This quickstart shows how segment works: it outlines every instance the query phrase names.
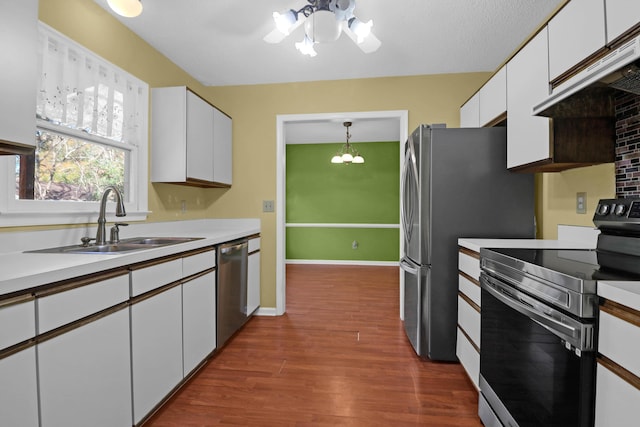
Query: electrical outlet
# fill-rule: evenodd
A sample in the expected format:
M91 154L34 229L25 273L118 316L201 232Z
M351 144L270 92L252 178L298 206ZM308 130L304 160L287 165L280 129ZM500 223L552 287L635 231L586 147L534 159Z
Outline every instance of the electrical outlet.
M576 195L576 213L581 214L586 214L587 212L586 206L587 200L586 201L587 193L585 192L578 192Z
M356 250L356 248L357 250L359 245L358 243L355 239L352 243L352 249Z
M186 213L187 209L186 205L186 201L185 200L181 200L180 204L181 208L181 213L184 214Z
M263 212L274 212L274 201L272 200L263 200Z

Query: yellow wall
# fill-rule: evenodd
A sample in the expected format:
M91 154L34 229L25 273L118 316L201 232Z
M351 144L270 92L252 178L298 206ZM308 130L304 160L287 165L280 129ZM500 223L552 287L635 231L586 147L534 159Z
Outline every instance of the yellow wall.
M264 85L217 87L204 87L165 57L139 38L91 0L40 0L40 19L96 53L147 82L153 87L185 84L233 117L234 150L233 185L231 189L202 189L163 184L151 184L149 194L150 221L203 218L256 217L262 220L262 286L261 303L263 307L275 307L275 256L276 232L275 213L261 213L261 200L276 200L276 116L283 114L320 113L354 111L409 110L409 132L420 123L447 123L451 128L459 125L459 106L487 80L489 73L456 74ZM589 204L587 212L592 212L596 198L613 195L613 169L611 164L553 175L547 174L538 176L538 194L537 199L541 237L554 238L557 223L588 225L590 215L576 215L573 207L576 191L587 191ZM180 213L180 200L187 201L187 214Z
M557 239L557 225L562 224L589 226L594 227L592 220L599 198L615 198L615 169L613 163L575 169L557 173L545 173L536 175L536 206L538 222L538 237L548 239ZM576 214L576 192L587 192L587 203L586 214Z

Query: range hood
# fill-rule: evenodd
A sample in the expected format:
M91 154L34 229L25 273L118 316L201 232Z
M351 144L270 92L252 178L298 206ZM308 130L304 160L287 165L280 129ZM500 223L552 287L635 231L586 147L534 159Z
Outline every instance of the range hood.
M640 95L640 35L613 50L570 78L553 88L549 97L533 107L533 114L543 116L555 118L582 117L602 117L606 115L614 116L612 95L619 91L629 92Z

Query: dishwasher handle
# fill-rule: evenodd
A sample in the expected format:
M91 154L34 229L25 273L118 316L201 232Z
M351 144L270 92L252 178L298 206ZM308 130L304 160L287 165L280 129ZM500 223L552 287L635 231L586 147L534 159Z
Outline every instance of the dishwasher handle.
M228 244L229 245L221 245L220 250L221 254L227 254L241 250L244 246L248 246L248 242L247 241L243 241L243 242Z

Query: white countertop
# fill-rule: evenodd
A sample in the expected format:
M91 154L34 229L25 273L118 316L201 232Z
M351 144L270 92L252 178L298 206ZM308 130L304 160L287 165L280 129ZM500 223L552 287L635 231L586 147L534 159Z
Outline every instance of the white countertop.
M136 237L201 237L202 239L171 245L112 255L98 254L23 253L24 245L30 245L29 249L38 249L59 246L52 243L51 238L41 244L21 242L21 247L13 252L6 250L7 242L3 242L5 250L0 256L0 296L55 282L136 263L177 253L209 246L255 234L260 233L260 221L256 219L245 219L241 220L200 220L157 223L132 224L128 227L121 229L121 239ZM37 232L27 232L25 233L4 233L3 239L8 240L12 237L19 237L32 242L37 242Z
M597 291L598 295L620 304L638 311L640 311L640 282L634 281L599 281L597 284Z
M595 245L588 242L557 240L533 239L499 239L477 238L459 238L458 245L479 253L480 248L522 248L545 249L594 249Z

